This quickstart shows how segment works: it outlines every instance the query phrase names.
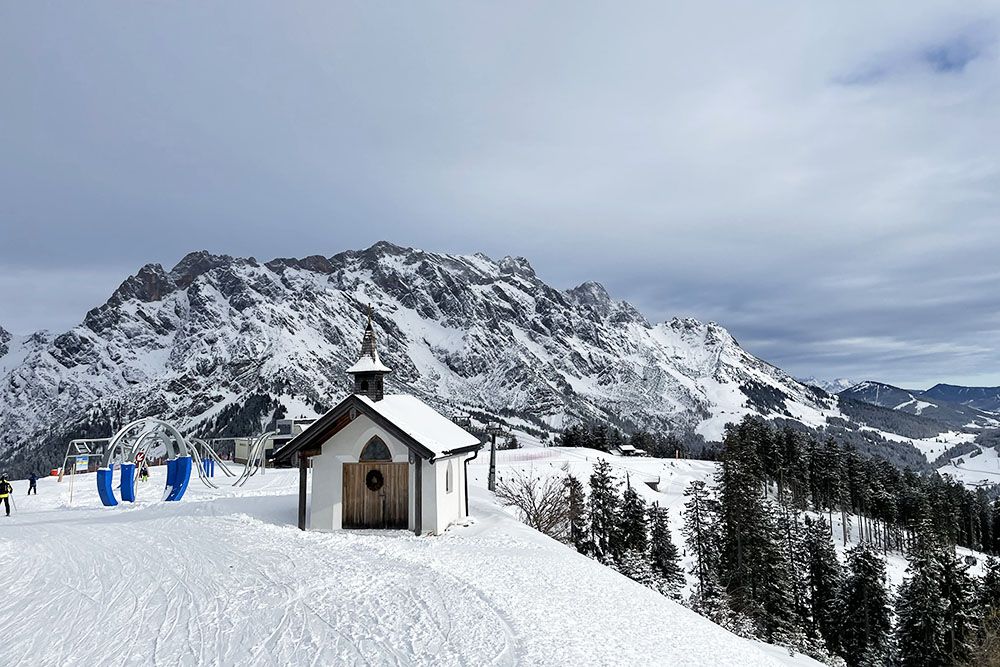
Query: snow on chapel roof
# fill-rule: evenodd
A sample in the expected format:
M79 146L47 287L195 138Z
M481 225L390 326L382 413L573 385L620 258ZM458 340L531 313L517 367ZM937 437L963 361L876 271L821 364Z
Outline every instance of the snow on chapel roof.
M408 395L388 395L379 401L372 401L367 396L355 395L365 404L436 455L440 456L457 449L474 446L480 444L480 440L414 396Z

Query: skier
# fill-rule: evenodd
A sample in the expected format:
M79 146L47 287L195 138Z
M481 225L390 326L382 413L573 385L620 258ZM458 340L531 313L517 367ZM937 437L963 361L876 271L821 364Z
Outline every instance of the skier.
M31 495L32 491L37 496L37 481L38 477L33 471L29 478L29 484L28 495Z
M6 474L0 475L0 501L4 504L6 512L6 516L10 517L10 502L9 497L13 490L11 485L8 480Z
M144 482L148 481L149 477L149 471L148 467L144 462L140 470L140 482Z

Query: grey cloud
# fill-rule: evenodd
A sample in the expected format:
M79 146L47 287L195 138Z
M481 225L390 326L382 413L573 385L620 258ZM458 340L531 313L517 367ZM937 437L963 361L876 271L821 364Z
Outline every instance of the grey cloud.
M913 384L992 377L998 384L996 270L1000 151L1000 67L993 30L1000 12L992 3L771 4L642 3L613 7L571 3L429 4L399 6L194 2L104 7L11 2L0 7L0 324L11 330L69 327L129 273L148 261L171 264L192 248L259 257L328 254L386 239L431 250L526 255L542 277L565 288L593 278L655 319L688 314L724 323L751 350L799 375L870 377ZM845 87L837 78L881 67L877 81Z

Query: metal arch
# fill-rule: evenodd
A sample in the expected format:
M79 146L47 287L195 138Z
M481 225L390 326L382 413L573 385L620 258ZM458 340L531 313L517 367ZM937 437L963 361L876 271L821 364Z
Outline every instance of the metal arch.
M203 450L208 458L214 460L226 476L231 477L237 476L228 467L223 460L211 446L204 440L200 438L192 438L191 441L196 447L200 446Z
M243 486L249 478L255 474L257 470L267 466L264 459L266 455L266 442L271 438L277 434L277 431L270 431L264 433L258 437L249 449L244 471L232 486Z
M150 420L146 418L142 418L129 423L120 429L111 439L107 446L102 467L107 468L114 462L116 453L120 448L124 448L123 442L135 428L141 426L144 428L140 432L140 439L146 435L147 431L151 431L149 424Z
M134 475L135 459L139 451L144 451L149 446L145 444L149 438L154 438L164 445L168 458L168 471L164 499L172 501L181 500L188 486L193 459L197 454L176 427L163 420L147 417L129 423L120 429L110 441L105 454L104 465L98 470L97 481L99 494L103 504L112 506L118 504L112 485L113 466L117 458L123 465L123 472L127 469ZM133 478L128 481L130 485L134 482ZM123 488L122 496L127 496ZM122 498L131 501L135 498ZM199 477L203 479L199 471Z

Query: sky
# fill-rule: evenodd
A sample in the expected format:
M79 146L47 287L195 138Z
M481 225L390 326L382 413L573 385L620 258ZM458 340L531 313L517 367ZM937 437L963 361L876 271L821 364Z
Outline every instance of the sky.
M154 261L169 267L192 249L260 258L332 254L386 240L431 251L527 256L541 278L559 288L594 279L642 310L651 321L687 315L724 324L748 350L800 377L876 379L917 388L940 382L1000 385L1000 4L973 2L503 2L193 2L87 3L33 1L0 3L0 326L15 333L69 329L142 265Z

